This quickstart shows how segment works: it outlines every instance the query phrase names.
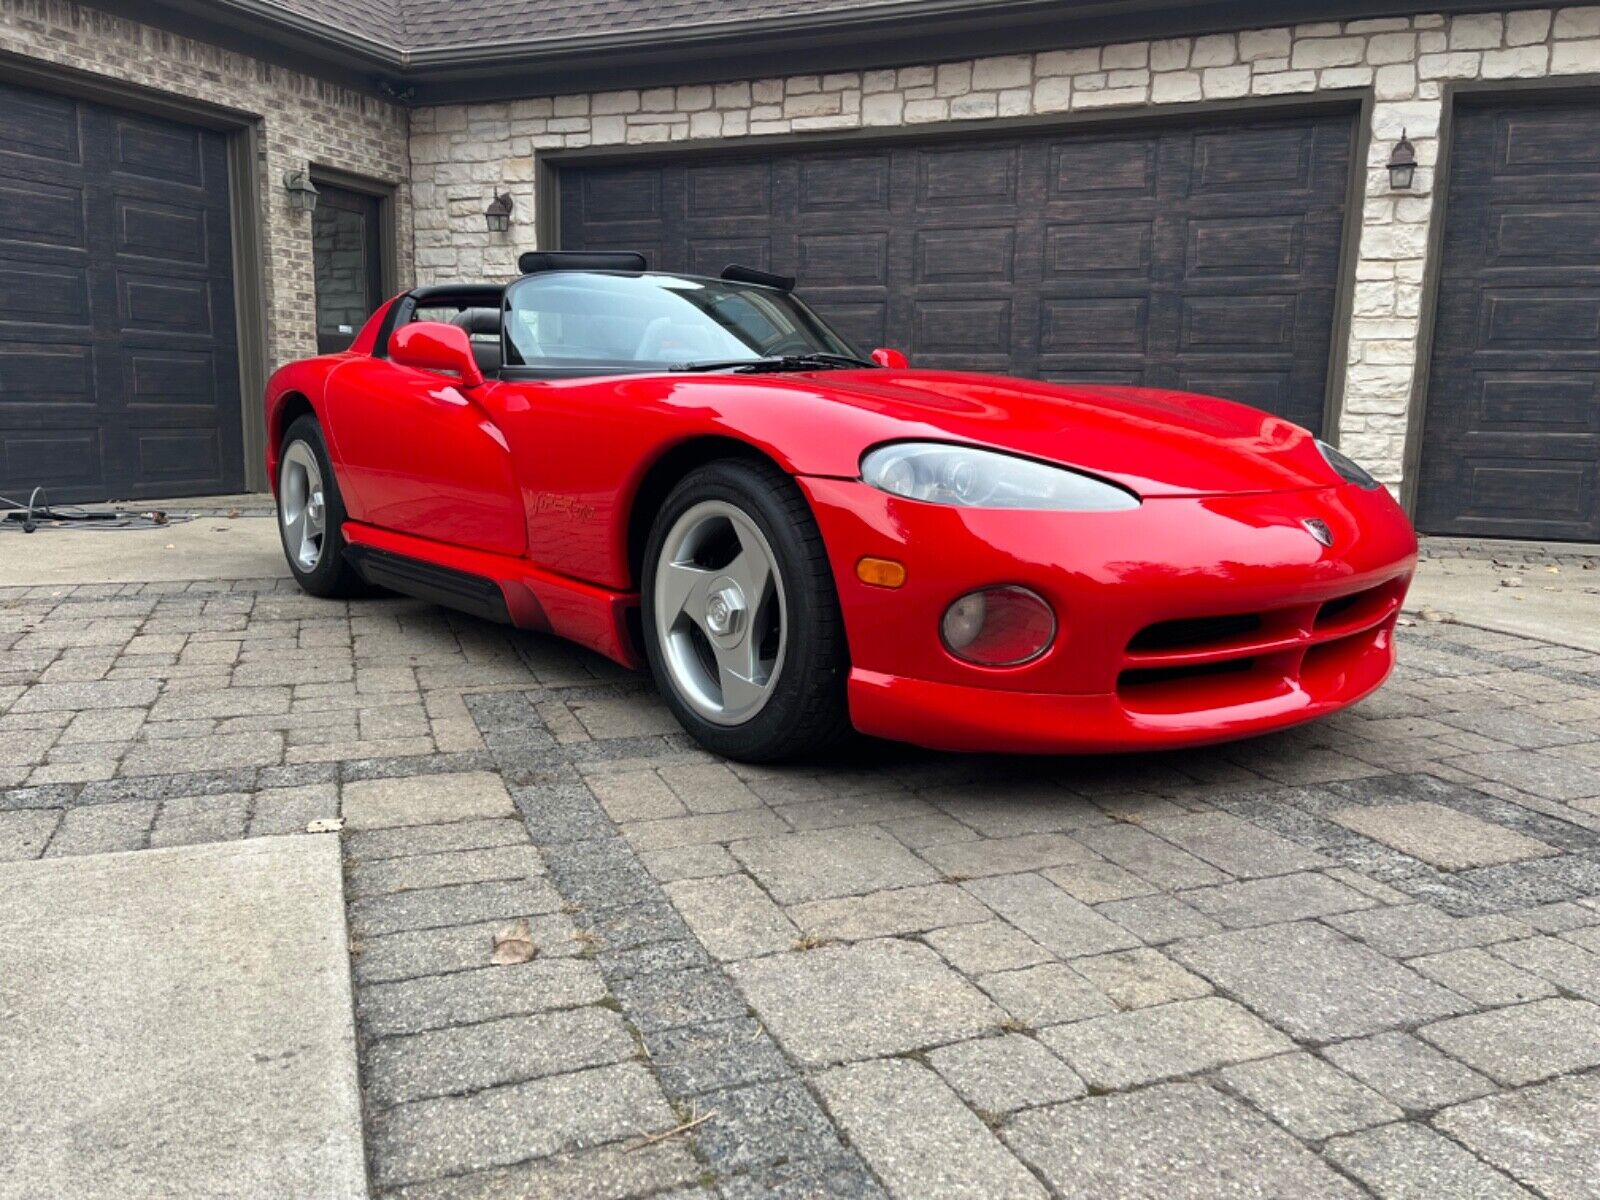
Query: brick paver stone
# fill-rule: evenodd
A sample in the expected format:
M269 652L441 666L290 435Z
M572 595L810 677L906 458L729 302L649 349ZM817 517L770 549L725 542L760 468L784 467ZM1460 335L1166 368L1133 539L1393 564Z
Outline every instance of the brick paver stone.
M346 784L343 791L343 812L348 830L356 831L408 825L422 825L478 818L513 817L517 812L500 776L486 772L468 772L365 781Z
M1454 871L1547 856L1557 852L1551 847L1531 837L1430 801L1409 804L1347 807L1332 813L1334 821L1443 870Z
M1006 1014L923 945L892 939L824 947L735 963L728 970L769 1030L790 1053L806 1064L822 1064L899 1053L996 1031Z
M1435 1124L1485 1160L1553 1200L1591 1200L1600 1194L1600 1075L1589 1073L1466 1103L1440 1113Z
M935 1073L918 1063L902 1059L861 1063L837 1068L819 1076L816 1083L830 1112L896 1197L967 1197L1000 1200L1044 1200L1047 1191Z
M1020 1114L1004 1128L1005 1141L1063 1194L1106 1200L1255 1200L1267 1196L1314 1200L1355 1200L1360 1191L1264 1117L1207 1086L1171 1083L1118 1095L1090 1098Z
M1171 952L1180 961L1296 1037L1323 1040L1352 1037L1466 1011L1469 1003L1395 962L1321 925L1302 922L1222 934L1176 945Z

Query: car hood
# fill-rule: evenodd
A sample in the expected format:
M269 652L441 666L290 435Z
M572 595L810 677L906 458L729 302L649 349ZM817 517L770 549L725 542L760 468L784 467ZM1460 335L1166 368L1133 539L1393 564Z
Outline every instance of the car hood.
M1220 398L1163 390L1045 383L997 376L906 370L828 372L786 377L759 377L763 383L808 393L810 412L827 405L841 420L824 423L834 440L829 456L837 469L817 473L854 474L859 453L882 441L924 438L977 444L1070 466L1119 482L1145 497L1280 491L1339 485L1340 480L1323 459L1309 432L1277 416Z

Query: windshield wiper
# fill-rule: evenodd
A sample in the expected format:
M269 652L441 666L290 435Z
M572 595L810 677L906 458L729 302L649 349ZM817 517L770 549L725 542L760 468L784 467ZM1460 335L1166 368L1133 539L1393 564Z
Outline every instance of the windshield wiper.
M723 370L746 373L877 367L877 363L849 355L820 352L735 360L695 361L673 364L669 369L674 372L705 372Z

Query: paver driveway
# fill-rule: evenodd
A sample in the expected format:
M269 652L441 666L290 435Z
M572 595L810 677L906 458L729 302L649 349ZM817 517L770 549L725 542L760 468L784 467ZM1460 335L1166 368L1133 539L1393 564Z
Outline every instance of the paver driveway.
M288 832L340 812L374 1189L411 1197L478 1196L1418 1196L1600 1196L1600 656L1441 623L1404 628L1399 677L1359 710L1302 730L1232 747L1123 760L990 760L875 746L843 760L778 770L729 766L693 749L642 683L574 650L402 600L328 604L270 580L0 591L0 857L73 854ZM489 966L492 931L526 916L540 954L524 965Z

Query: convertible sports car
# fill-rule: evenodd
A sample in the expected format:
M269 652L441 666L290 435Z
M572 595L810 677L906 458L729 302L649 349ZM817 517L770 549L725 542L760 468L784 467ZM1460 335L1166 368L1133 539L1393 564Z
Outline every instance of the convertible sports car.
M1378 688L1394 664L1394 625L1415 565L1416 538L1397 504L1363 469L1301 428L1231 401L1196 395L910 369L897 351L858 352L792 294L793 280L733 266L716 279L647 271L640 255L528 253L513 284L422 287L393 298L372 317L348 351L293 363L274 374L267 391L268 456L288 564L306 592L349 596L372 584L571 639L632 667L648 665L675 716L708 749L752 761L801 756L855 730L943 749L1034 752L1119 751L1219 741L1287 726L1346 707Z

